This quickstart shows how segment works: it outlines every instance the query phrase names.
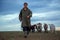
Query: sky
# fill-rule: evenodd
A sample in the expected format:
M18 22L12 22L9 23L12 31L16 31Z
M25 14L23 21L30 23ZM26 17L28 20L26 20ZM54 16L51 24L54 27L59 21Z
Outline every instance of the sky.
M47 23L49 25L50 24L54 24L55 25L57 30L60 30L60 0L0 0L0 31L18 31L22 30L21 26L21 22L19 21L19 17L18 17L21 9L23 8L23 3L26 2L28 3L28 7L32 12L31 24L43 23L41 24Z

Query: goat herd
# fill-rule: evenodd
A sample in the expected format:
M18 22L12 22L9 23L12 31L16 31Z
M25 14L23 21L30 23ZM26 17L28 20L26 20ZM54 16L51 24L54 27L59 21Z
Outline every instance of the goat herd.
M30 28L32 32L37 32L35 31L40 32L42 32L43 27L44 28L44 32L48 32L48 24L44 23L44 25L43 25L40 23L32 25L31 24L31 28ZM53 24L49 24L49 27L51 32L55 32L55 25Z

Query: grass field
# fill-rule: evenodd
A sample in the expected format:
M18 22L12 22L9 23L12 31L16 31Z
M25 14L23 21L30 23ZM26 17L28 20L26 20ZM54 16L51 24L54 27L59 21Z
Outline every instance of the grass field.
M42 33L35 32L35 33L30 32L29 36L26 38L24 38L23 32L17 31L12 31L6 32L7 31L3 32L0 32L0 40L60 40L60 31L56 31L56 33L49 33L51 32L46 33L42 32Z

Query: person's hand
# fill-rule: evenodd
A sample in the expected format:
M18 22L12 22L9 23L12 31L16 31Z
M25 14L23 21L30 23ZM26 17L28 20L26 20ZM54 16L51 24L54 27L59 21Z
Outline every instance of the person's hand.
M27 18L30 18L28 15Z
M20 21L22 21L22 18L20 18Z

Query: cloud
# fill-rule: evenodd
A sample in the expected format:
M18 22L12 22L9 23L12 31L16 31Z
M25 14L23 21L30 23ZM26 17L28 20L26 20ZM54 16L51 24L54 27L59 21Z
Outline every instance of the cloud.
M39 1L35 0L4 0L6 1L2 0L1 3L1 12L2 12L15 11L15 12L18 11L18 13L23 6L23 3L26 2L29 4L28 6L33 12L43 12L56 10L60 10L60 6L59 3L60 5L60 0L37 0ZM33 2L32 3L32 1L33 1ZM38 10L39 11L37 11L37 10Z
M0 31L21 31L21 29L20 24L10 24L6 25L2 26L4 27L0 27Z
M36 21L40 20L41 21L46 21L44 20L49 21L53 21L60 20L60 16L59 18L60 14L59 15L60 11L48 11L50 12L46 12L38 13L33 13L32 20L33 21L37 20Z
M14 19L18 17L18 14L16 12L15 14L11 14L5 15L0 15L0 21L9 21Z
M33 24L40 23L38 22L45 24L43 23L51 24L51 23L56 25L56 28L58 26L59 28L60 24L59 26L60 22L60 13L59 15L60 11L48 11L50 12L45 12L37 13L33 13L33 15L31 19L32 23Z
M20 14L17 13L12 14L2 15L0 15L0 31L21 31L21 23L19 22L18 15Z
M60 0L37 0L39 1L35 0L0 0L0 5L1 3L0 8L1 8L0 11L0 30L12 30L18 29L19 30L20 25L21 27L21 23L18 18L20 10L22 9L24 1L25 3L26 1L29 5L28 6L31 10L33 14L32 18L31 19L31 23L34 24L39 23L40 22L44 24L45 23L50 24L48 23L52 23L56 25L56 27L60 27ZM9 29L9 28L10 28L11 29ZM20 27L20 29L21 29L21 28Z

